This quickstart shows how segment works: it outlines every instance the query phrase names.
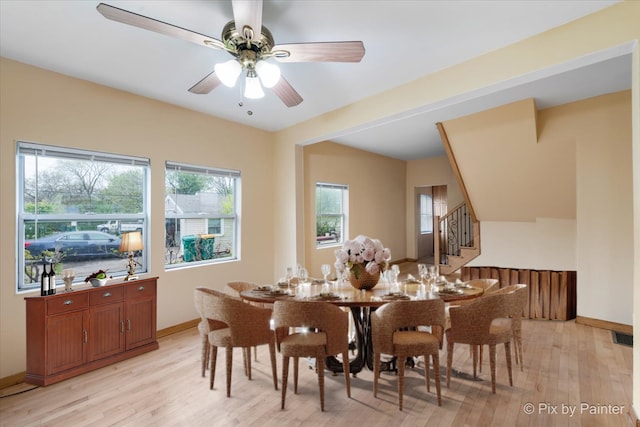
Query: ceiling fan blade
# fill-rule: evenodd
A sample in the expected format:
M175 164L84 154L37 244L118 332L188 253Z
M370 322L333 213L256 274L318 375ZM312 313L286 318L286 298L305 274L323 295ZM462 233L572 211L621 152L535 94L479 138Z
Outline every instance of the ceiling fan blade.
M191 87L188 91L195 94L207 94L221 84L221 82L215 73L215 71L213 71L206 76L197 83Z
M170 24L141 15L108 5L104 3L100 3L96 9L106 18L118 22L130 25L169 36L174 37L200 45L207 47L226 50L225 46L220 40L189 30Z
M251 27L255 34L254 39L259 40L262 28L262 22L263 0L232 0L233 14L236 28L241 35L245 25Z
M281 50L290 52L290 56L284 57L274 56L279 62L360 62L365 52L364 44L360 41L343 41L341 42L324 42L302 43L287 44L277 45L273 47L272 52Z
M272 89L276 95L280 98L287 107L291 107L299 105L303 100L303 99L293 87L289 83L282 75L278 82Z

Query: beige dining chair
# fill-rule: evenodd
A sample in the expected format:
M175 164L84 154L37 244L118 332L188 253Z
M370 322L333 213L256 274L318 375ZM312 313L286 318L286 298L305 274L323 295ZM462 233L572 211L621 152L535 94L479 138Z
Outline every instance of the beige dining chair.
M226 284L227 287L236 293L239 298L241 293L241 292L248 291L256 288L258 286L255 283L243 281L231 281ZM256 361L258 360L257 353L257 348L258 347L254 346L254 360ZM256 303L250 303L253 305L258 306L262 306L262 304ZM245 355L245 357L250 357L250 353L249 355Z
M205 293L203 300L203 311L205 318L226 324L228 328L209 331L208 340L210 348L210 390L214 387L217 352L218 347L226 348L226 391L229 398L231 389L233 348L239 348L243 349L245 373L251 381L251 359L248 354L249 347L266 344L269 346L271 365L274 387L277 391L277 377L275 355L275 344L273 338L273 333L270 327L271 310L257 307L245 303L240 299L221 292L215 293Z
M351 398L348 350L348 314L339 307L326 302L279 300L274 303L273 316L277 348L282 355L282 382L281 409L285 408L286 393L290 358L294 358L294 394L298 392L298 366L300 357L312 357L316 359L316 368L319 386L321 410L324 411L325 404L324 389L324 375L325 357L341 354L347 394Z
M513 386L512 371L511 348L510 343L513 338L513 333L510 322L511 309L515 293L492 294L479 298L468 304L450 308L451 328L446 331L447 345L447 384L449 388L454 348L455 343L469 344L471 346L473 362L473 379L477 378L478 352L479 346L488 345L489 351L492 385L492 391L495 395L496 381L496 344L504 344L510 386ZM497 319L508 319L505 323L493 323Z
M209 361L210 348L208 342L208 336L211 331L223 329L228 329L228 326L224 323L211 319L207 319L204 315L204 299L206 294L220 294L220 292L216 290L204 287L199 287L194 290L194 303L197 314L199 315L201 319L198 325L198 329L201 339L201 374L204 378Z
M520 365L520 370L523 371L523 355L522 332L522 319L524 314L524 310L529 300L529 292L527 284L514 284L495 291L496 294L503 293L514 293L515 295L510 301L510 314L509 319L497 319L494 323L505 325L510 324L513 332L514 348L514 352L516 363ZM480 353L480 363L482 363L482 350Z
M499 279L488 279L473 279L467 282L469 286L482 289L483 293L476 298L480 298L498 289L499 285ZM463 305L467 304L475 300L475 299L460 300L448 303L445 306L445 331L449 329L451 325L449 311L451 307ZM472 350L470 347L470 354L473 355ZM480 354L480 362L481 360L481 352ZM481 370L481 363L480 365L480 372ZM442 344L440 348L442 349Z
M381 354L396 355L398 362L398 402L399 410L403 409L405 361L409 356L424 356L426 391L430 392L429 355L432 359L437 395L437 402L441 407L441 397L439 351L442 340L442 332L444 325L444 302L439 298L429 300L405 301L395 301L385 304L371 314L371 322L374 359L374 381L373 386L374 398L377 396ZM430 327L433 332L429 332L420 327Z

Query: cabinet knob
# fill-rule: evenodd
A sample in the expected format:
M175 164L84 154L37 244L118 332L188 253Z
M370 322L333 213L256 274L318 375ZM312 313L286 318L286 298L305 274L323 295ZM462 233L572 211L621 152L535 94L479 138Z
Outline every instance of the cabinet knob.
M143 286L139 286L138 289L138 291L142 291L146 288Z
M65 300L63 304L66 305L71 305L73 302L73 300Z
M103 297L110 297L113 295L109 292L105 292L103 295Z

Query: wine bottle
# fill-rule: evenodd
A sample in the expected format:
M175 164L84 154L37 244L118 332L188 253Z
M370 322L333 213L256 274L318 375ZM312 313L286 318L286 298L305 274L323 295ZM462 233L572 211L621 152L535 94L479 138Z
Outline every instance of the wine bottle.
M52 295L56 293L56 276L55 272L54 263L52 262L50 266L50 271L48 277L49 281L49 285L48 294Z
M49 277L47 271L47 264L43 262L43 269L42 273L40 277L41 287L41 296L45 296L48 294L49 286Z

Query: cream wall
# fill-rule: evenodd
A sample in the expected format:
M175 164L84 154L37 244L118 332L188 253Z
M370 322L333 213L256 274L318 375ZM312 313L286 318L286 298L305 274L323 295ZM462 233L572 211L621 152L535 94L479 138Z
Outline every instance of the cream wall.
M482 221L480 225L481 235L481 255L470 262L468 266L494 266L504 268L515 268L548 270L577 270L576 249L576 221L571 219L539 218L532 222L490 221Z
M317 249L315 245L315 186L317 182L324 182L349 185L348 230L348 239L361 234L380 239L383 244L391 250L392 260L402 259L406 257L406 241L404 231L406 226L405 213L406 162L366 152L330 142L322 142L304 146L304 158L305 254L305 264L311 276L321 277L320 266L325 263L329 264L333 267L335 260L334 252L337 246L330 246Z
M634 323L632 299L628 296L633 294L633 267L634 259L633 236L633 197L631 129L631 94L627 92L591 99L579 104L558 107L558 113L566 117L567 125L578 130L576 146L577 170L577 238L578 296L577 315L611 321L630 325Z
M449 210L463 202L464 199L455 175L446 156L413 160L407 161L406 206L405 214L407 226L406 229L406 257L410 259L417 259L418 254L416 233L417 225L416 211L417 207L417 197L415 191L416 187L446 185L447 187L447 205Z
M273 201L274 163L273 136L268 133L183 109L39 69L2 58L0 64L0 123L0 291L0 379L25 371L25 306L23 298L34 293L16 294L16 224L15 163L16 139L52 145L75 147L151 158L151 215L150 275L159 276L158 297L158 329L164 329L196 318L192 294L194 287L202 285L221 289L227 281L243 279L269 283L273 277L274 206ZM242 175L241 261L164 271L164 164L166 160L240 170Z
M469 173L482 171L482 176L472 175L472 185L467 187L474 197L482 200L481 208L473 205L481 224L481 255L468 265L561 270L576 270L578 274L578 296L577 315L630 325L634 322L632 301L634 253L633 248L633 202L631 148L631 91L625 91L539 111L537 115L539 134L537 141L530 141L530 134L519 138L517 133L505 129L524 129L518 125L525 121L510 108L502 107L457 120L451 125L444 123L451 143L462 156L461 168ZM495 221L496 216L524 219L520 221ZM516 180L522 193L508 194ZM536 215L535 221L526 221L530 215ZM515 178L514 168L521 170ZM484 151L473 147L488 147ZM544 212L548 217L536 217ZM566 199L559 201L562 194Z

